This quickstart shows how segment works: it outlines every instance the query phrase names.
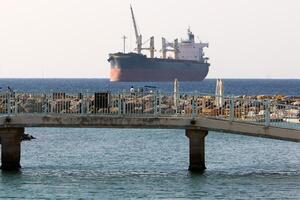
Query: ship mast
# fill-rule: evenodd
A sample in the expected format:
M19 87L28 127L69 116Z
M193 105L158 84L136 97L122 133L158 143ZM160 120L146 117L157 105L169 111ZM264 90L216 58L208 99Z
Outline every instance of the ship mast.
M125 35L122 37L123 41L123 53L127 52L126 51L126 41L127 37Z
M131 13L134 27L136 39L137 49L138 54L141 54L142 46L142 35L138 33L138 31L134 15L133 10L131 5L130 4Z

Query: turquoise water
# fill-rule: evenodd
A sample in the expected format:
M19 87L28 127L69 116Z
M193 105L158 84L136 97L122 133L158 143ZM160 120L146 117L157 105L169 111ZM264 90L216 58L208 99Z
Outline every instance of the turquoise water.
M7 199L139 199L143 198L148 199L300 199L300 145L297 143L213 132L209 132L206 141L206 163L207 169L204 174L193 174L188 171L188 141L183 130L119 129L87 129L27 128L26 132L33 135L38 139L28 142L22 142L22 148L21 171L16 173L0 172L0 198ZM202 87L208 91L213 90L214 84L208 81ZM261 87L258 93L270 93L271 88ZM286 93L296 93L298 88L286 89ZM65 80L65 87L75 83L70 80ZM243 90L229 87L228 90L234 91ZM234 87L233 83L227 80L228 84ZM294 85L299 85L300 81L295 81ZM18 82L13 86L18 89ZM256 85L252 81L248 85ZM48 83L39 87L47 87ZM273 88L278 92L281 88ZM0 85L4 82L0 78ZM84 84L89 84L87 79ZM279 83L273 80L275 85Z
M183 130L95 129L69 129L31 128L26 131L39 138L31 142L23 142L22 147L22 170L18 173L0 173L0 198L33 199L134 199L138 198L157 199L224 199L300 199L300 147L298 143L287 142L258 138L210 132L206 141L206 155L207 171L202 175L188 173L188 142Z

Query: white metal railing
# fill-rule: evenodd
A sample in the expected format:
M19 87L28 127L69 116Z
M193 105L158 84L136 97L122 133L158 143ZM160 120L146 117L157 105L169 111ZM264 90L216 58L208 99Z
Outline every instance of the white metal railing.
M261 124L267 126L275 126L296 129L300 129L300 107L291 104L294 102L282 102L271 97L263 99L259 99L256 97L245 96L241 97L227 96L219 96L200 93L183 93L177 94L154 91L148 92L117 92L113 93L109 92L83 93L52 92L50 93L24 93L4 92L0 93L0 115L19 115L23 114L58 115L78 114L79 115L108 115L139 116L143 117L150 116L162 116L171 117L194 118L202 116L232 121L241 121L247 123Z

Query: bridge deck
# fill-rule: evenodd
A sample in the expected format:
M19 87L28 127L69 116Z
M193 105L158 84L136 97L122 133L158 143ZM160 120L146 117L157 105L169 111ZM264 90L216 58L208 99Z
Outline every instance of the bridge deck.
M222 119L218 119L205 117L190 118L172 117L152 117L116 116L86 115L39 115L23 114L25 115L5 116L0 117L0 128L42 127L63 127L86 128L140 128L163 129L204 129L210 131L218 131L227 133L238 134L269 138L291 141L300 142L300 130L272 126L266 127L264 125L235 121L230 121Z
M286 140L299 141L300 135L300 107L298 104L300 97L266 96L262 98L246 96L241 97L225 96L220 96L197 93L164 93L157 91L131 93L121 92L113 93L109 92L81 93L67 93L63 92L41 93L26 93L4 92L0 93L0 127L95 127L146 128L202 129L213 130L231 133L242 134Z

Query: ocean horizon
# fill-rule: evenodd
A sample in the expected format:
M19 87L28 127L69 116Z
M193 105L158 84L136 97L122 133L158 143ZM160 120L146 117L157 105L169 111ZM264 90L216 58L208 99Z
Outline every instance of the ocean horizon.
M114 92L118 91L129 90L131 86L138 87L143 87L149 85L156 87L163 92L173 92L173 82L110 82L109 79L83 78L32 78L26 78L22 79L16 78L0 78L0 86L4 89L8 86L16 91L25 92L40 92L52 90L55 91L76 92L80 91L81 92L110 91ZM300 84L300 79L224 79L225 95L274 95L278 94L283 95L299 95L298 85ZM194 91L205 93L214 94L215 92L216 79L205 79L204 81L198 82L179 82L180 91L185 92L196 92Z

